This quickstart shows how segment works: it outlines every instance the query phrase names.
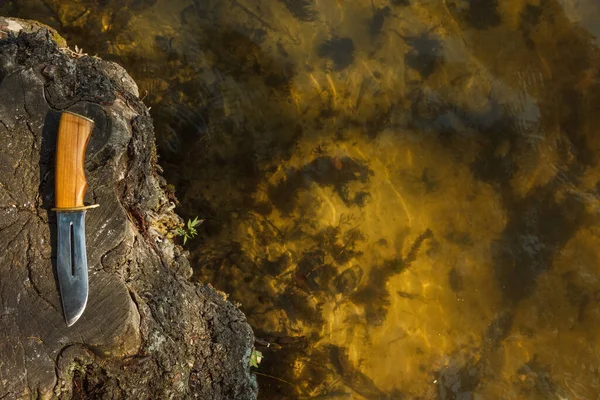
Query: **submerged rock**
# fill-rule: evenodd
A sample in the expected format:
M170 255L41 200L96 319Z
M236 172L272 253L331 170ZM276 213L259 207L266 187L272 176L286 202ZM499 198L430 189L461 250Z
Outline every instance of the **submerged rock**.
M0 242L4 245L0 257L0 398L157 398L255 399L258 386L248 367L254 339L253 333L242 312L211 288L188 282L190 263L168 237L180 222L164 190L166 183L157 173L153 126L148 110L137 96L137 86L125 71L116 64L69 49L57 33L37 23L0 17L0 141L3 150L0 156ZM49 210L54 204L54 158L59 117L64 109L92 117L96 123L86 154L87 200L102 206L87 213L86 227L90 290L88 305L81 319L69 329L65 325L53 270L56 259L56 216Z

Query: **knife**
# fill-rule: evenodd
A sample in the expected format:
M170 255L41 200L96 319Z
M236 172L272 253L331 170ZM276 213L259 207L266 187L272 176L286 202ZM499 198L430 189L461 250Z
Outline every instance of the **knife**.
M94 125L94 121L81 115L70 112L63 112L60 119L57 139L55 173L55 206L52 210L57 211L57 274L63 310L67 326L72 326L82 315L86 306L88 297L88 278L85 236L85 214L88 209L98 207L98 205L85 205L83 201L87 186L84 168L85 153Z

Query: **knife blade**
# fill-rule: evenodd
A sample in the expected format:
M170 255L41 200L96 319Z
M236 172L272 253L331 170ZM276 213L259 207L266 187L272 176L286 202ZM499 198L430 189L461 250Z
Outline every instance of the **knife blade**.
M88 281L87 260L85 238L85 214L87 210L99 205L85 205L84 200L87 184L84 168L85 153L94 125L94 121L81 115L66 111L61 115L57 137L55 173L55 206L53 210L57 212L57 275L63 311L67 326L72 326L82 315L86 307L88 296Z

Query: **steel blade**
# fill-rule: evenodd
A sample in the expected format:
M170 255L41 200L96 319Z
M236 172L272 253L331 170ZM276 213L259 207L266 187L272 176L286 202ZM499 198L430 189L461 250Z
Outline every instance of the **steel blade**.
M67 326L73 325L82 315L87 303L88 295L88 276L85 237L85 210L75 212L57 212L58 227L57 244L57 272L62 304Z

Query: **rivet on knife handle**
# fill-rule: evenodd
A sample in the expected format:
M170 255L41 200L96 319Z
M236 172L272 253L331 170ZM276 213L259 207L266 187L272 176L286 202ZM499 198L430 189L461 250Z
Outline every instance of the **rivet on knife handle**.
M82 315L87 303L88 293L88 284L87 261L85 241L85 213L87 209L99 206L97 205L85 205L83 201L87 187L84 169L85 152L95 123L91 119L69 112L64 112L61 117L59 127L57 140L55 174L55 191L56 207L52 209L57 212L57 273L62 305L67 326L73 325Z

